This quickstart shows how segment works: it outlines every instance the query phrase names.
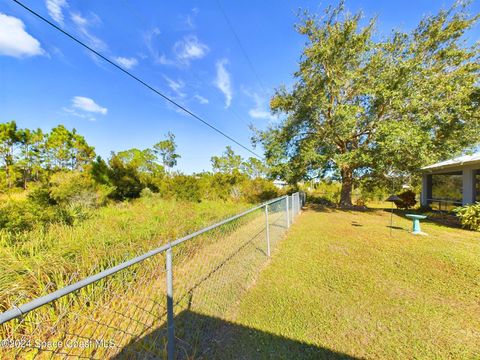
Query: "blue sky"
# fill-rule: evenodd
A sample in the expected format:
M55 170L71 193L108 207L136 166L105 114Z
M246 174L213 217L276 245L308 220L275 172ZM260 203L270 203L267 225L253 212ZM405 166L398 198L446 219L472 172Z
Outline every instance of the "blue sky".
M296 10L304 8L319 12L332 2L282 0L246 1L219 0L253 65L258 78L252 70L224 17L216 0L199 1L69 0L23 0L26 4L116 62L244 144L249 145L251 134L248 123L262 129L275 120L269 113L268 100L274 88L282 84L290 84L305 40L293 30ZM110 151L150 147L169 131L175 133L181 157L177 168L188 173L210 169L210 157L221 153L227 145L232 145L234 150L246 158L249 154L192 118L180 112L159 97L92 55L9 0L1 0L0 5L0 122L16 120L20 127L49 129L59 124L78 130L102 157L108 157ZM364 10L366 17L378 15L378 33L387 34L393 29L410 30L425 14L432 14L452 3L435 0L397 1L351 1L346 2L349 11ZM480 40L480 30L478 26L468 34L470 42ZM480 13L480 1L475 1L471 7L472 12Z

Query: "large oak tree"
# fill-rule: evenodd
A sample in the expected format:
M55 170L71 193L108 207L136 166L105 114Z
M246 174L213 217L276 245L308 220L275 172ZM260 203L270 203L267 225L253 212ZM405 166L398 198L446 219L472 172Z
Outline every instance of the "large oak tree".
M274 113L285 115L280 123L256 134L266 150L266 157L273 170L273 174L294 182L314 176L335 172L342 180L341 205L350 205L353 182L360 178L380 178L390 170L413 173L424 165L460 152L480 142L479 93L479 44L468 44L465 34L480 18L468 15L466 5L456 5L435 15L424 18L411 33L396 31L382 40L375 32L375 19L366 22L360 13L349 14L342 3L337 8L328 8L323 18L304 12L296 30L307 39L295 76L295 83L290 87L280 86L271 100L271 108Z

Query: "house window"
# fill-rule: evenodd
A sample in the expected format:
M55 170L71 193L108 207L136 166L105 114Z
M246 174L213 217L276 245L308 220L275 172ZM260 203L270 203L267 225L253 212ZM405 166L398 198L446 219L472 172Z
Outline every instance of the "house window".
M432 198L436 201L441 201L443 204L453 208L459 205L461 205L463 196L462 192L463 182L462 176L462 172L450 172L452 173L438 174L432 174Z

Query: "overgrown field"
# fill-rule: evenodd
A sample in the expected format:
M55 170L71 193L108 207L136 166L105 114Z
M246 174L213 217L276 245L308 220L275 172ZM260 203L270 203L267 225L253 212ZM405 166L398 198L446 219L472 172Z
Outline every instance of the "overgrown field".
M238 316L229 326L236 336L220 344L223 358L235 355L247 359L358 359L480 359L480 233L428 223L421 224L428 236L414 236L410 234L411 221L399 216L394 216L394 227L390 238L389 213L382 210L373 210L364 212L310 209L304 213L290 230L287 238L280 245L279 250L240 305Z
M164 200L156 196L124 202L97 209L92 217L73 226L53 224L46 229L36 229L15 237L15 242L11 242L7 233L0 236L0 312L10 307L14 301L21 303L40 295L71 283L72 278L78 279L99 271L174 239L199 229L218 220L234 214L250 206L245 203L217 201L185 202L170 200Z

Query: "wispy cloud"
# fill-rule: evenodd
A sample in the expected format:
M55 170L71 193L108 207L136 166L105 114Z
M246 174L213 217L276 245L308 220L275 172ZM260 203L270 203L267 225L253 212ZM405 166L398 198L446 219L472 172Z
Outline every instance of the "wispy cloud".
M249 109L248 113L250 117L257 119L276 120L277 118L270 113L268 106L268 98L261 96L255 92L251 92L244 88L243 91L246 95L252 99L255 105L253 108Z
M64 8L68 6L68 4L66 0L46 0L45 4L47 8L49 14L54 21L62 25L63 25L64 21L63 7Z
M155 42L156 38L162 34L158 28L153 28L153 29L144 34L144 41L150 56L154 63L158 64L167 65L172 65L176 63L172 60L168 59L162 52L162 54L156 49Z
M195 35L184 36L181 40L176 41L171 50L173 54L166 56L165 52L161 52L157 49L156 40L161 34L160 28L154 28L144 34L144 39L145 45L151 58L155 64L184 66L189 65L190 61L202 58L210 51L206 44L201 43Z
M186 96L186 94L181 90L185 87L185 83L181 80L176 80L178 81L173 80L165 75L164 76L164 77L167 82L167 84L169 87L177 96L182 98Z
M136 58L132 57L128 58L124 57L116 57L115 59L114 57L114 61L121 66L127 69L131 69L137 65L138 64L138 60Z
M106 115L108 111L108 109L99 105L92 99L87 97L80 96L76 96L72 98L72 106L75 108L86 112L97 113L104 115Z
M62 110L66 113L70 115L81 118L81 119L85 119L89 121L95 121L96 119L94 116L88 113L83 113L79 112L74 109L66 107L63 107Z
M174 44L173 51L176 57L180 62L188 64L192 60L203 58L207 54L209 50L208 46L200 42L195 35L189 35L178 41Z
M206 98L200 95L196 94L195 93L194 97L199 103L204 105L209 103L209 100Z
M222 59L216 62L216 78L214 82L215 86L224 94L225 98L225 107L228 108L231 104L233 95L232 88L231 77L225 66L225 65L229 63L227 59Z
M44 55L45 53L41 46L40 42L35 38L26 32L24 23L18 18L0 13L0 55L15 57L17 58L28 57L39 55Z
M101 20L99 16L95 14L91 14L89 18L84 17L80 13L76 12L72 12L70 15L72 22L76 25L77 29L84 37L88 42L90 46L97 50L102 51L107 49L107 46L105 42L97 37L98 36L93 35L89 29L92 26L100 24Z
M186 15L180 16L181 23L181 27L186 29L184 30L191 30L195 29L196 25L195 24L195 18L198 14L199 10L195 7L191 9L191 11Z

